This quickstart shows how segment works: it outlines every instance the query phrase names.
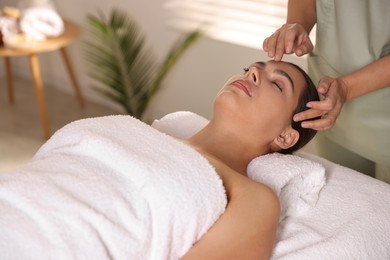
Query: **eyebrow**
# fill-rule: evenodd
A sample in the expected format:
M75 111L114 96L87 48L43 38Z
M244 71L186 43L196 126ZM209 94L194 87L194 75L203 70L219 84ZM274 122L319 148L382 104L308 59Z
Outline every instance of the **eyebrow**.
M290 83L292 87L292 91L294 92L294 83L292 79L288 73L286 71L278 69L275 69L275 72L280 75L286 78L287 78ZM256 62L255 64L259 65L260 67L264 68L268 65L264 62Z

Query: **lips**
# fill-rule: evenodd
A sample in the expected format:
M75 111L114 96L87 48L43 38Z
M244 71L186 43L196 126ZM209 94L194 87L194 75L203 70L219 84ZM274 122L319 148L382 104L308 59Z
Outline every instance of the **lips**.
M232 83L232 85L242 90L243 91L250 97L252 96L251 91L251 89L247 82L243 80L237 80Z

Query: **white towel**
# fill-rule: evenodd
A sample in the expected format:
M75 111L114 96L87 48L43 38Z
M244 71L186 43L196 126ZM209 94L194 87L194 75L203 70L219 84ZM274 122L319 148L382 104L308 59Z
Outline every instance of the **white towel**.
M247 169L248 177L256 181L263 183L271 188L276 193L280 200L281 206L281 213L280 220L283 220L285 217L301 215L315 206L318 200L320 192L325 184L325 169L321 164L295 155L286 155L278 153L273 153L258 157L252 160Z
M209 121L205 118L192 112L188 111L177 111L179 112L174 112L166 115L160 119L156 120L152 123L152 126L162 132L180 139L187 139L192 136L206 126Z
M44 40L48 37L55 37L61 35L64 31L64 23L62 19L58 13L54 9L46 7L33 7L25 9L23 13L20 21L20 25L21 31L25 34L27 38L35 40Z
M76 121L57 131L52 137L35 155L32 162L13 172L0 174L0 254L3 259L178 259L205 233L224 211L227 201L225 191L221 180L207 160L194 150L176 139L152 128L144 123L129 116L112 116Z
M327 184L322 189L316 206L302 215L289 217L279 224L277 242L275 246L271 260L303 260L354 259L362 260L379 259L390 259L390 244L388 240L390 232L390 185L355 171L310 154L298 153L302 156L312 161L316 161L325 167Z
M16 20L8 17L2 16L0 16L0 29L4 39L5 40L9 37L10 37L17 34L18 32L18 25Z

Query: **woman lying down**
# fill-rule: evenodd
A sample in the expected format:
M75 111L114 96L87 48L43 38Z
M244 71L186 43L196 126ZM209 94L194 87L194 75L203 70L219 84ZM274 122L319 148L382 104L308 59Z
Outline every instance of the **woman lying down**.
M220 259L268 259L272 251L280 212L278 199L268 186L253 181L246 176L246 169L251 160L261 155L276 151L290 153L304 146L315 134L314 130L301 128L299 123L292 122L293 114L306 109L306 102L319 99L315 87L305 73L295 65L284 62L255 62L241 74L233 76L222 88L215 99L213 117L205 127L189 139L179 140L161 132L130 116L112 116L76 121L57 131L53 137L41 147L31 162L13 172L0 174L0 254L3 259Z

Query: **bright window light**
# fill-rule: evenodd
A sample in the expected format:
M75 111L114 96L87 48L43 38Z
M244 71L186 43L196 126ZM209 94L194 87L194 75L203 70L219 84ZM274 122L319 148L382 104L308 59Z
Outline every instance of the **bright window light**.
M287 0L167 0L164 6L168 13L168 25L178 29L186 31L198 28L203 28L207 36L214 39L240 45L257 49L262 48L263 40L270 35L283 24L285 23L287 12Z

